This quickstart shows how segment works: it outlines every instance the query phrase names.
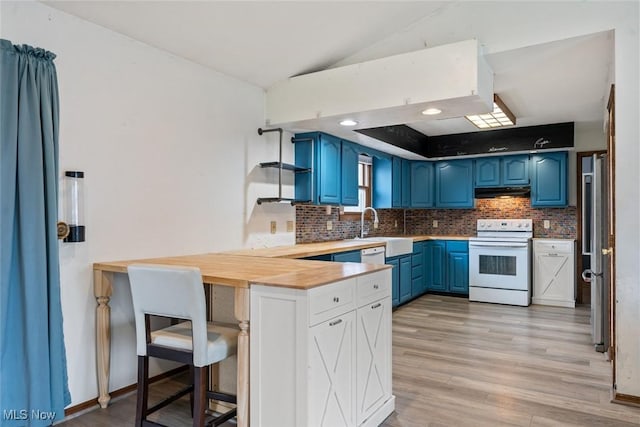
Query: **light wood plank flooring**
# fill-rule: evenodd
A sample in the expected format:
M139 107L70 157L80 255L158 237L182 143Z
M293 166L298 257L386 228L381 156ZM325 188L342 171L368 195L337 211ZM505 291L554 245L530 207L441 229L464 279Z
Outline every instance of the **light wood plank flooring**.
M603 355L594 351L590 343L589 312L587 308L568 309L542 306L518 307L469 302L465 299L427 294L393 312L393 391L396 396L396 412L383 423L387 427L446 426L640 426L640 409L610 403L611 368ZM135 394L114 402L107 410L96 410L63 423L64 427L131 426L135 411ZM180 404L163 409L158 419L175 427L190 426L188 401L184 400ZM182 378L153 385L154 393L164 393L178 386Z

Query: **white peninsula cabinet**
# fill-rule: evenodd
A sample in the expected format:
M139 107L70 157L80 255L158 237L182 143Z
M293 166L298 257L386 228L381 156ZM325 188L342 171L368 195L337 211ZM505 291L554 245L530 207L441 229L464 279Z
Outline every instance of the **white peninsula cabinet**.
M395 398L391 393L391 269L387 269L305 290L271 286L251 285L250 402L251 425L264 427L287 426L297 427L308 426L378 426L394 409Z

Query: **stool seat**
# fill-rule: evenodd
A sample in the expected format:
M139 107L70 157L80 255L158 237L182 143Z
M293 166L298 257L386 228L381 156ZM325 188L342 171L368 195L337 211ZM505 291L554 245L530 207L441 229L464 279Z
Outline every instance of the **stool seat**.
M237 350L237 338L239 330L227 327L221 326L208 322L207 327L207 355L205 363L207 365L213 364L223 360L235 354ZM193 350L192 333L191 321L186 321L158 330L151 332L151 343L157 345L191 351Z

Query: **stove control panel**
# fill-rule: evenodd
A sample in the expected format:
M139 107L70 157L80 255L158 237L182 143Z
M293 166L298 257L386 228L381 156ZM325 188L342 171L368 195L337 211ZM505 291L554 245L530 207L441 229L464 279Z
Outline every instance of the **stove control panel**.
M491 231L502 232L511 231L532 232L533 227L532 223L532 219L479 219L477 222L477 231Z

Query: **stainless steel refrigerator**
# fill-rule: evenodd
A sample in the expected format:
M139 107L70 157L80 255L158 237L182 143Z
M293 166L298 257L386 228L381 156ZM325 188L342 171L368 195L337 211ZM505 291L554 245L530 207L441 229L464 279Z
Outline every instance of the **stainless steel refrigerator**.
M606 154L594 154L591 159L591 171L582 174L582 234L582 255L588 256L588 264L582 274L583 279L590 284L591 296L591 316L592 338L596 351L603 352L608 351L610 342L609 331L609 288L610 280L609 276L608 211L608 187L607 158Z

